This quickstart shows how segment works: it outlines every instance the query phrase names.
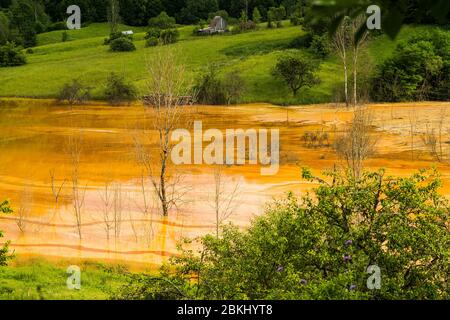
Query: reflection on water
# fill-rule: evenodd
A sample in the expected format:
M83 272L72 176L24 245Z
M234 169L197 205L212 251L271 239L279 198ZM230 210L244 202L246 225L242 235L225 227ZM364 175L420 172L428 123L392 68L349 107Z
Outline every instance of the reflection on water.
M154 133L144 115L143 107L139 105L128 107L110 107L102 105L84 105L71 110L65 106L54 105L52 101L34 100L6 100L0 102L0 147L2 151L0 158L0 198L10 198L16 214L0 217L0 230L4 230L17 253L28 253L52 256L123 260L141 262L158 263L176 253L176 243L184 237L195 237L215 230L215 213L211 201L215 187L214 168L206 166L184 166L175 168L185 175L177 187L186 191L182 204L166 218L161 217L148 180L142 176L142 169L137 163L133 136L138 132L147 136L150 147L154 148ZM331 136L351 118L351 110L337 109L333 106L321 106L290 108L288 115L285 109L266 105L249 105L232 107L193 107L194 120L201 120L205 130L215 128L223 130L228 129L269 128L280 129L280 171L276 176L262 177L259 167L250 165L225 167L225 185L231 188L238 184L239 190L235 200L236 208L228 220L242 226L247 225L252 218L263 213L265 204L273 198L291 190L298 192L310 189L313 185L300 181L299 165L313 167L317 172L332 167L337 160L331 147L309 148L301 141L306 131L327 130ZM408 134L403 131L407 124L407 115L414 106L433 121L433 115L439 113L439 108L450 104L399 105L393 117L390 105L372 106L375 116L375 126L380 136L378 155L367 164L372 167L388 167L393 174L408 174L416 168L431 165L425 154L417 161L412 162L408 153ZM77 222L73 204L73 164L70 153L70 137L80 136L79 189L82 195L81 221ZM445 163L439 166L444 173L444 181L447 189L449 169ZM79 240L78 228L83 236Z

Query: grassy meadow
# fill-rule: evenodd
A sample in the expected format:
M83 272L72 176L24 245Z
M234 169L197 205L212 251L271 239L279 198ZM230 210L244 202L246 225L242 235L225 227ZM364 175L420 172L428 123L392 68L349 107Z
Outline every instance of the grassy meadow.
M38 47L33 49L33 53L26 53L28 64L20 67L0 69L0 96L11 97L55 98L63 84L75 78L79 79L91 87L94 99L102 99L105 81L108 74L112 72L122 73L137 86L142 93L145 89L146 75L146 62L155 54L156 48L145 48L145 28L121 26L120 30L131 30L135 32L134 41L137 48L136 52L120 53L113 53L102 43L109 32L108 24L94 23L80 30L68 30L69 41L62 43L62 31L55 31L38 35ZM246 82L246 91L242 102L265 102L277 104L321 103L333 101L333 88L340 84L341 70L337 58L332 56L322 62L318 76L322 83L310 89L302 89L297 97L293 96L282 81L273 77L271 72L280 53L286 50L297 50L309 55L309 50L292 48L293 41L306 33L302 29L285 20L283 29L267 29L263 24L258 31L234 35L230 34L221 36L207 37L198 37L193 35L194 26L180 26L180 41L174 45L163 47L162 50L176 50L182 62L185 63L193 80L211 63L215 63L221 72L239 71ZM379 63L389 56L396 44L383 35L370 42L368 54L361 59L361 64L368 65ZM407 37L412 27L408 26L404 28L396 42Z

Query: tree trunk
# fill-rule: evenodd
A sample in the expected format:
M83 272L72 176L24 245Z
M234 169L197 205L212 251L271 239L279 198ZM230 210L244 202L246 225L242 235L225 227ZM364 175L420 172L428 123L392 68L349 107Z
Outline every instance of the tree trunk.
M353 64L353 101L355 108L356 106L358 101L357 100L357 65L358 53L357 44L356 44L354 49Z
M344 75L345 97L346 107L350 106L349 105L349 101L348 86L348 69L345 54L344 56Z

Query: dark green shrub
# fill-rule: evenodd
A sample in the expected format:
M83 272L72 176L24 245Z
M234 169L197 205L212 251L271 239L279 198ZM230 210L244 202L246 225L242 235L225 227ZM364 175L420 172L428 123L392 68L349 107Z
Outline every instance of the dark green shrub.
M107 82L105 92L105 97L108 102L113 105L118 105L124 103L129 103L133 102L136 98L137 94L136 88L130 83L126 82L124 76L115 73L111 73L107 79Z
M6 265L8 260L12 258L12 257L9 253L9 242L6 242L6 244L0 247L0 266L4 266ZM4 201L0 202L0 213L3 214L9 214L13 213L13 210L11 209L9 201L5 200L7 201ZM0 229L0 238L4 237L3 236L3 233Z
M303 48L310 48L313 39L313 35L311 33L307 33L305 34L300 36L291 41L290 48L302 49Z
M242 97L245 92L245 81L237 71L233 71L233 72L226 74L223 81L223 88L225 96L225 101L227 105L239 103Z
M199 102L203 104L220 105L227 104L227 105L239 103L245 91L245 81L237 71L234 71L225 75L222 80L219 76L217 66L211 65L207 71L198 79L196 86L197 97Z
M59 93L58 100L60 102L67 102L70 106L78 104L82 104L90 98L90 88L84 85L78 80L75 79L70 82L63 85Z
M314 54L315 55L320 58L323 59L327 57L331 54L332 50L330 42L327 34L323 34L325 35L314 35L311 42L310 49Z
M14 43L10 42L9 42L4 45L0 47L0 67L7 67L18 66L26 64L26 58L21 52L20 48L15 45Z
M218 75L217 65L210 65L207 71L203 74L200 77L197 81L196 87L197 97L199 102L203 104L207 104L220 105L226 103L226 95L224 89L223 84Z
M147 32L144 38L145 39L155 38L159 39L161 34L161 29L157 28L150 28Z
M137 50L134 44L129 38L121 37L111 41L110 46L111 51L116 52L127 52L133 51Z
M249 20L247 21L242 21L234 28L233 29L233 33L239 33L249 31L253 31L257 29L257 26L253 21Z
M111 42L117 39L121 38L125 38L130 40L131 41L133 40L133 36L132 35L128 35L124 34L121 32L115 32L110 34L109 38L106 38L104 41L104 45L110 45Z
M54 31L65 30L67 29L67 25L66 22L62 21L58 21L60 22L56 22L49 25L48 30L49 31Z
M176 29L163 29L165 30L161 30L160 39L161 43L164 45L176 43L178 40L180 35L178 30Z
M159 44L159 39L155 37L151 37L146 40L146 42L145 46L147 47L151 47L158 46Z
M66 42L69 38L69 36L67 32L68 31L64 31L62 34L62 42Z

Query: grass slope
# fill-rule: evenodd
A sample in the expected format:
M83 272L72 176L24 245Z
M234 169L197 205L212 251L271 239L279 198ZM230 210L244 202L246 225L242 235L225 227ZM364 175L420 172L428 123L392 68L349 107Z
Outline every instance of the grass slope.
M27 54L28 64L20 67L0 69L0 97L23 97L54 98L63 84L74 78L78 78L93 88L93 97L100 100L103 96L104 84L108 73L119 72L135 83L142 93L145 87L146 76L145 65L156 52L157 48L145 48L144 28L121 26L122 30L132 29L135 33L134 39L138 50L130 53L109 53L109 47L102 45L105 37L109 32L108 24L93 24L81 30L68 31L70 42L61 42L61 30L39 35L39 46L34 49L34 54ZM284 84L284 83L270 75L278 56L287 49L292 41L305 33L298 27L294 27L285 22L285 27L280 29L269 29L262 27L259 31L241 34L210 37L196 37L192 35L193 26L180 27L181 41L174 45L163 47L162 50L175 49L179 54L182 62L186 64L193 79L210 63L217 63L223 72L238 69L247 82L247 90L242 102L266 102L280 104L315 103L327 102L331 100L333 87L340 82L341 74L338 60L332 56L321 64L319 75L322 80L321 84L311 89L302 89L297 97L293 97ZM389 56L396 44L383 36L373 41L369 47L369 56L377 63ZM400 33L400 40L407 36L412 27L407 27Z

